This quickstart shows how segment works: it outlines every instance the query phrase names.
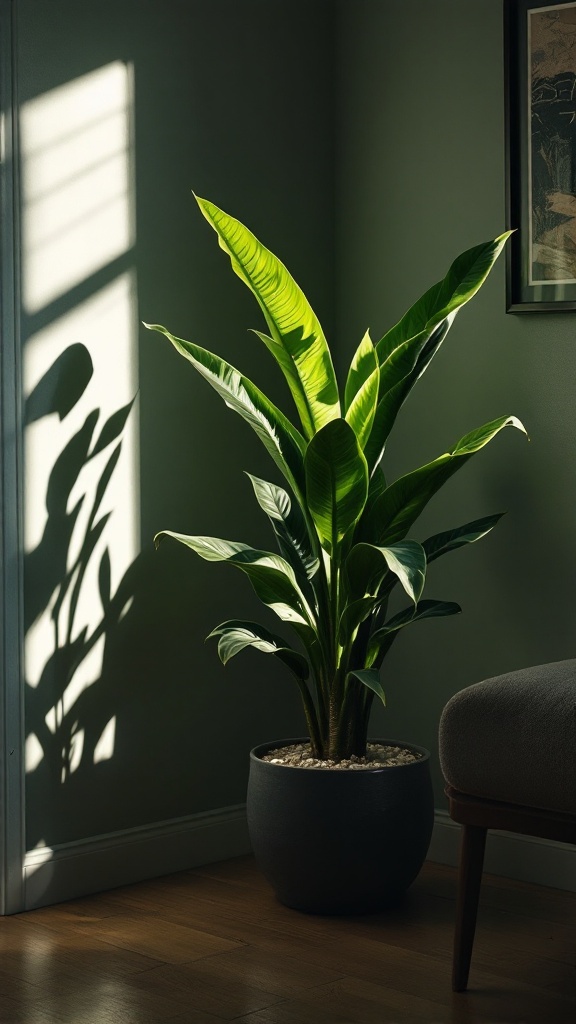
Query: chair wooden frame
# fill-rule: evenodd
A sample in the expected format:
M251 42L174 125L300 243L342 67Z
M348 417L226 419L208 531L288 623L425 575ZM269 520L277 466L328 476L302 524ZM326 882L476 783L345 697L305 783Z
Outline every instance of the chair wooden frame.
M474 939L487 833L488 829L503 830L576 845L576 815L539 809L479 798L458 791L449 786L445 790L448 799L451 819L462 825L459 874L453 959L452 988L455 992L466 991Z

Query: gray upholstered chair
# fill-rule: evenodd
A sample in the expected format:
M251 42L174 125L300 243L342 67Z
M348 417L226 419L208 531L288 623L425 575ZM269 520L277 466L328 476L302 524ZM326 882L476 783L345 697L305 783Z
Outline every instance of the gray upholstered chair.
M447 788L451 817L462 825L458 897L457 903L452 984L454 991L464 991L467 986L475 928L487 829L503 830L576 844L576 660L568 660L509 673L470 686L453 696L443 711L440 724L440 761Z

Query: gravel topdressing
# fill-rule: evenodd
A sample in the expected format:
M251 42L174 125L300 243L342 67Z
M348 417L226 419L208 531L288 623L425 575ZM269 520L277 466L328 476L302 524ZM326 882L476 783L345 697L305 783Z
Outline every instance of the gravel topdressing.
M262 760L275 764L298 768L311 768L337 770L363 770L378 769L410 763L421 759L422 755L403 747L387 745L376 743L368 743L366 757L360 758L354 755L349 759L338 762L331 760L322 760L314 757L309 744L301 743L270 750L262 756Z

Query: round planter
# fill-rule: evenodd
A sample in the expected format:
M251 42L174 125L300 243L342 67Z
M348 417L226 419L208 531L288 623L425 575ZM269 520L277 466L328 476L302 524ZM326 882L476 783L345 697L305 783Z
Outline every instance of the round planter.
M247 805L249 833L257 863L283 904L300 911L323 914L348 914L378 911L397 903L420 871L429 846L433 822L433 798L428 750L408 743L383 739L374 741L404 747L423 755L418 761L380 769L354 771L288 767L263 761L261 756L272 749L304 741L300 738L263 744L251 750Z

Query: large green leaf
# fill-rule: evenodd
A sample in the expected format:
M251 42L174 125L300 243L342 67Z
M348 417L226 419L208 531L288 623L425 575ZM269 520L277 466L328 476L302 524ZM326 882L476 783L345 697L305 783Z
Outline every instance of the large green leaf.
M388 438L393 427L398 413L416 381L422 374L443 341L456 313L452 313L431 331L424 330L414 337L398 345L390 354L380 368L379 395L370 437L365 449L365 454L372 473L383 455Z
M457 603L434 600L422 600L414 607L410 606L393 617L382 627L372 634L368 650L368 661L370 665L379 663L389 648L399 630L412 623L426 618L447 616L457 614L462 611Z
M378 671L374 669L365 669L361 670L354 670L349 672L346 680L349 686L351 679L355 679L379 697L384 706L386 706L385 694L380 681Z
M295 627L305 627L305 632L313 628L313 620L305 598L298 585L293 569L286 560L276 554L252 548L241 542L232 542L213 537L184 535L170 531L162 531L154 537L157 548L163 537L168 536L173 538L190 548L207 561L225 561L236 566L248 576L258 597L282 619Z
M319 562L317 551L313 549L313 540L308 529L303 513L297 502L293 502L287 492L279 486L247 473L253 487L257 501L270 520L277 538L283 555L292 566L298 576L302 574L310 581L318 570Z
M380 398L394 390L411 378L421 361L428 362L444 339L455 317L454 311L432 328L425 327L416 334L407 338L401 338L386 356L385 360L380 363L381 377Z
M362 449L366 447L371 432L378 401L380 373L376 351L367 330L354 356L350 368L345 388L345 417L355 431Z
M358 520L364 507L368 492L368 476L367 465L354 431L344 419L338 419L330 422L312 438L307 448L304 461L307 503L323 546L329 554L333 555L348 532Z
M287 666L295 677L302 698L307 725L311 740L318 750L321 745L321 737L316 709L309 689L306 682L309 674L309 666L307 660L298 652L286 645L282 638L275 635L257 623L243 620L230 620L217 627L210 633L208 638L219 636L218 651L221 660L225 664L240 651L251 646L265 653L272 654Z
M514 416L499 418L465 435L450 453L444 454L432 462L396 480L374 501L368 516L363 518L360 539L373 543L389 545L403 539L430 499L451 476L468 461L471 456L481 449L505 427L512 426L526 433L522 423Z
M271 336L258 334L278 362L286 378L298 410L305 434L310 437L325 424L340 415L339 395L331 355L320 324L303 293L285 267L245 226L207 200L195 197L203 214L218 234L221 247L229 254L234 271L254 294L264 314Z
M505 513L498 513L466 524L460 527L434 535L423 542L423 546L428 564L444 554L467 544L473 543L490 532Z
M377 467L370 478L368 496L360 525L361 526L362 520L370 515L370 511L377 500L386 489L386 479L381 467Z
M345 418L355 431L362 450L366 447L372 430L378 402L380 372L374 347L367 333L352 365L347 384L347 390L351 396L346 412ZM356 392L352 395L352 389L357 386ZM361 378L367 373L365 379Z
M362 542L354 546L350 552L346 561L346 572L351 594L355 599L368 595L376 595L381 582L388 570L397 577L407 594L416 604L420 597L425 583L426 567L426 557L422 545L411 539L388 546L378 546Z
M304 490L303 469L304 439L287 418L249 379L220 357L190 342L177 338L160 325L144 324L148 328L164 334L177 349L211 385L224 400L228 407L238 413L252 427L283 474L296 492L302 496Z
M444 279L428 290L407 312L398 323L376 345L380 368L379 400L371 435L365 454L371 471L378 464L398 412L416 381L422 374L441 345L459 309L473 297L485 281L495 261L501 252L510 234L507 232L494 239L467 250L454 261Z
M349 553L346 562L345 584L347 591L347 602L340 618L338 634L340 644L345 648L354 638L355 632L361 623L373 612L381 609L394 583L399 580L407 594L416 604L420 598L425 583L426 559L423 547L415 541L408 540L389 547L378 547L364 543L356 544ZM383 591L379 589L384 579L388 575L391 583Z
M309 673L309 666L305 657L298 652L293 650L282 638L272 633L260 624L251 621L241 620L227 620L211 631L207 638L219 637L218 648L219 657L224 665L233 657L249 646L266 653L270 653L274 655L281 661L300 679L307 680Z
M368 330L367 330L360 343L353 357L348 374L345 386L344 410L347 414L355 397L378 366L378 360L375 348Z
M399 344L424 332L430 332L447 317L458 310L472 298L483 284L511 233L507 231L496 238L467 250L454 261L443 280L431 287L407 312L398 323L377 343L376 347L381 367ZM385 370L383 374L385 384Z
M338 629L338 642L345 649L353 640L357 629L360 625L375 609L379 603L379 599L374 596L366 596L351 601L347 603L340 617Z

